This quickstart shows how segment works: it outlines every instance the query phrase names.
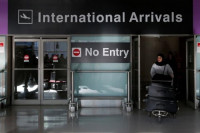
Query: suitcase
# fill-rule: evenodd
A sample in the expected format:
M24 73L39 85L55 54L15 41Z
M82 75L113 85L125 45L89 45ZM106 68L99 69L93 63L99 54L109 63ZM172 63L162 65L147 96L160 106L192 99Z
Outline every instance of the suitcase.
M176 98L176 94L174 90L175 89L163 87L153 86L149 86L148 89L148 95L151 97L156 97L160 98L173 99L175 100Z
M167 88L173 88L172 85L172 83L170 82L159 82L153 81L150 86L164 87Z
M166 111L170 113L175 114L177 112L178 108L177 101L175 100L168 100L160 98L152 97L147 97L149 98L145 101L147 102L146 105L146 110L149 112L151 112L155 110L159 110Z

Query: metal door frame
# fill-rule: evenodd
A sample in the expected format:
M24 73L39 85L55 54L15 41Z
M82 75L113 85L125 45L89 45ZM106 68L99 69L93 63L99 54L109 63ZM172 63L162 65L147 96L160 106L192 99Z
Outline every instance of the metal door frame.
M196 92L196 70L195 72L196 68L196 53L195 49L196 49L194 44L195 42L195 37L193 38L187 39L186 42L186 104L190 106L195 109L197 108ZM188 83L189 85L188 81L189 77L187 76L189 76L188 71L189 71L188 66L188 43L189 41L193 41L194 49L193 48L194 53L193 57L194 56L193 62L194 60L194 67L192 71L194 72L194 82L193 80L194 88L194 103L190 101L189 100L188 95L189 89L188 85L189 87Z
M62 42L66 42L67 44L67 69L61 68L53 69L56 70L67 70L67 80L68 94L69 92L70 84L69 80L70 76L69 77L70 73L70 66L69 59L71 56L70 57L69 44L70 46L69 39L67 38L65 39L41 39L41 43L40 47L41 51L40 52L41 58L40 62L41 66L41 73L40 77L41 77L40 91L41 95L40 100L41 98L41 104L44 105L66 105L67 103L67 99L59 100L45 100L43 96L43 92L44 90L43 88L44 70L53 70L51 69L44 69L44 51L43 53L44 49L44 42L57 42L55 41L60 42L58 41Z
M194 51L195 57L194 55L195 64L194 62L195 68L194 66L195 72L195 76L194 74L195 78L195 92L194 90L195 94L195 109L199 108L199 104L200 100L197 99L197 93L196 95L197 91L196 92L198 82L197 81L197 77L198 73L200 73L199 69L197 67L197 53L198 55L197 50L197 43L196 45L197 41L197 36L199 35L194 35Z
M40 78L40 60L42 59L38 58L38 68L15 68L15 42L38 42L38 57L42 56L40 54L40 39L15 39L15 36L13 39L13 48L12 48L13 50L12 55L13 53L12 60L12 64L13 62L12 69L12 103L15 105L39 105L40 103L40 95L41 97L40 88L41 81ZM28 100L30 99L14 99L14 94L15 90L14 86L15 82L15 70L38 70L38 99Z
M137 108L140 109L141 109L141 84L140 80L141 82L140 75L140 35L136 36L131 36L134 37L138 37L133 40L132 38L131 41L132 41L131 44L134 45L135 40L136 42L137 40L137 49L138 55L137 54L138 61L137 68L138 76L137 74L138 78L138 81L137 86L138 84L137 91L138 89L137 97L138 95L137 104ZM132 50L134 49L133 48L134 46L132 46L131 49L131 70L132 74L134 70L133 69L133 64L134 62L132 56L133 56L133 52L136 52ZM131 88L133 88L133 83L132 78L133 80L132 75L131 73L131 75ZM132 99L135 100L137 99ZM133 94L133 91L132 92Z

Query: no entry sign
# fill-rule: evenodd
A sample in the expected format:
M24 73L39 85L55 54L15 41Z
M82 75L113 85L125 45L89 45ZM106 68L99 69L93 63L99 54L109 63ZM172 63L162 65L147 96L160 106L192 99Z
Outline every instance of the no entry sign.
M24 62L29 62L29 55L24 55Z
M58 62L58 57L59 56L55 55L53 57L53 62Z
M71 62L74 63L129 63L130 61L130 43L124 42L125 43L117 42L79 42L75 43L72 43L72 58Z
M81 57L81 48L72 48L72 57Z

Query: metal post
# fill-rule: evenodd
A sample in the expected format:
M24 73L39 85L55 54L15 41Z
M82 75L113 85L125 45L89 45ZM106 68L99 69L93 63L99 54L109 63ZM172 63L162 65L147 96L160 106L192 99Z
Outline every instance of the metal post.
M127 72L127 83L128 95L127 103L131 102L130 101L130 88L129 81L130 83L129 78L129 72Z
M72 90L71 95L72 93L71 98L71 102L74 103L74 72L72 70L72 83L71 87L72 85Z
M141 41L140 43L141 39L140 34L138 37L138 109L141 109L141 85L140 80L141 82L140 77L141 79L140 74L141 74L140 71L140 45Z

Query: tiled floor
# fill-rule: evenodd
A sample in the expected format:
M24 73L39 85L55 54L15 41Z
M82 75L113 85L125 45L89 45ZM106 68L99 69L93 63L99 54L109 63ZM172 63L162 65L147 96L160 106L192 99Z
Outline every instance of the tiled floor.
M41 133L45 132L52 133L105 133L200 133L200 113L198 110L194 110L188 107L182 106L180 111L178 113L176 119L170 118L166 118L159 122L156 118L152 117L148 117L146 112L141 110L135 110L131 113L127 113L118 108L84 108L80 109L78 113L72 114L67 111L67 107L61 106L13 106L8 108L5 110L1 110L0 123L0 133Z

